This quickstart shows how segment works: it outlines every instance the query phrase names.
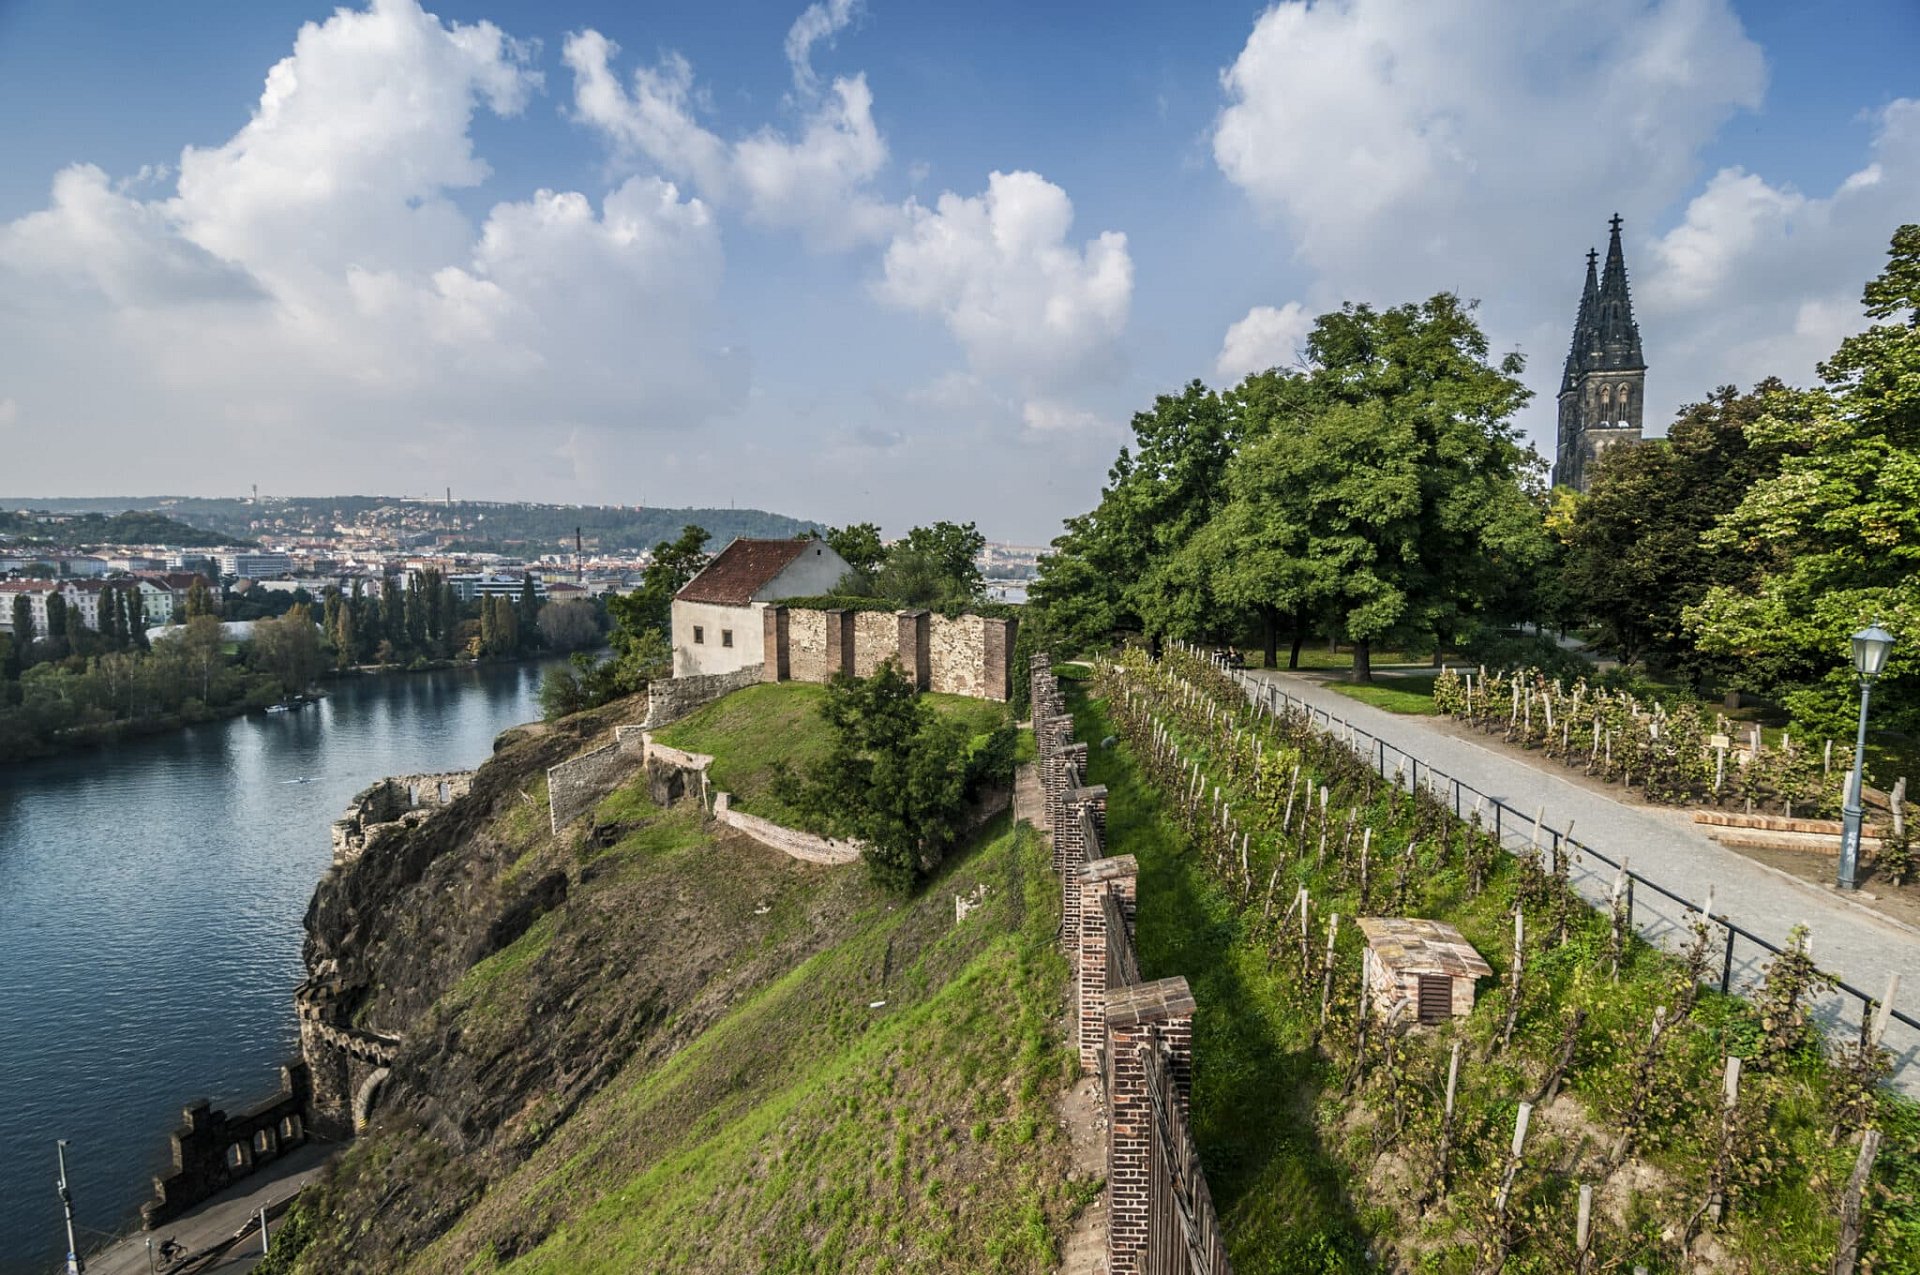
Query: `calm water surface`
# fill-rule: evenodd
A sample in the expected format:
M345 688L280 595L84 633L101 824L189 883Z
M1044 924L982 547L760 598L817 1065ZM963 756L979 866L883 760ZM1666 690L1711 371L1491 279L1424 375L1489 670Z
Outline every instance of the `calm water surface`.
M341 684L322 704L289 714L259 714L43 762L0 764L0 1274L44 1275L64 1253L52 1140L70 1138L69 1171L79 1221L95 1236L133 1226L153 1173L166 1168L167 1137L187 1099L201 1095L232 1111L275 1090L278 1065L298 1051L290 993L301 975L302 918L316 880L330 863L329 826L355 792L387 774L471 768L487 757L500 730L537 717L538 665L520 665L375 678Z

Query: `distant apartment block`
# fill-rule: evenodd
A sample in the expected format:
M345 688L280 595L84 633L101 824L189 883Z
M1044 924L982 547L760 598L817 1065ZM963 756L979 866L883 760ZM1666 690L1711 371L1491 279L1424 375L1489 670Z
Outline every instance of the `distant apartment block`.
M500 596L516 599L521 595L524 576L480 572L451 574L446 578L457 598L464 603L478 599ZM537 597L544 599L548 596L547 584L539 577L533 576L534 590Z
M236 552L219 554L216 559L222 574L241 579L268 579L290 573L293 568L293 561L289 555L282 553Z

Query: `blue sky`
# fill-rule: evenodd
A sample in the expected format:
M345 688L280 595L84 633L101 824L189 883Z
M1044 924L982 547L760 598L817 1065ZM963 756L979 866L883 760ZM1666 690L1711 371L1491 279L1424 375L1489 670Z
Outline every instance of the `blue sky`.
M1920 7L1906 0L1760 5L1711 0L1358 0L1306 6L750 4L382 4L362 9L226 0L179 5L0 3L0 436L12 494L372 490L675 504L733 500L831 520L973 517L997 537L1039 541L1093 500L1129 414L1196 375L1216 385L1293 355L1312 315L1350 298L1393 303L1447 287L1476 298L1495 344L1527 353L1538 401L1522 422L1550 457L1551 403L1587 248L1621 210L1650 371L1650 422L1721 383L1776 373L1799 381L1859 319L1856 298L1898 220L1920 208ZM262 108L263 84L279 63L278 107Z

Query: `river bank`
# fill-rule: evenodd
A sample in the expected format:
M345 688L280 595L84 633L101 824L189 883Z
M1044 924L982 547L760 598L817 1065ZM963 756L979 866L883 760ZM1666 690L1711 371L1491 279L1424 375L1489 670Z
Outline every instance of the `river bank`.
M430 671L415 677L358 676L337 680L321 703L294 713L244 715L99 749L0 767L0 1093L0 1237L0 1275L45 1275L64 1251L58 1200L52 1188L54 1138L70 1138L69 1169L85 1247L133 1228L185 1102L201 1095L232 1111L275 1089L280 1064L298 1053L291 991L301 976L302 921L316 881L332 860L327 829L353 795L384 775L466 768L485 760L503 729L539 718L538 685L548 661Z
M216 723L261 712L280 698L277 692L262 692L233 704L158 715L71 727L52 739L34 739L20 744L0 739L0 763L36 761L166 735L194 726ZM442 659L409 664L361 665L321 673L321 684L391 676L407 676L470 669L553 663L562 657L546 654L469 659Z

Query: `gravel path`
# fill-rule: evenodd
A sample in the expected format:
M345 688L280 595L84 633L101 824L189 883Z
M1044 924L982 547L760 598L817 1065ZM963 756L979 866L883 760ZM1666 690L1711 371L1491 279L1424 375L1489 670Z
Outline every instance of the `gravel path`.
M1713 890L1713 914L1780 945L1797 922L1810 927L1815 962L1859 990L1881 997L1895 972L1903 977L1895 1008L1920 1019L1920 934L1824 890L1761 865L1707 838L1680 812L1636 808L1541 769L1489 745L1449 734L1432 721L1384 712L1310 680L1270 670L1248 670L1249 694L1259 696L1267 685L1367 733L1358 743L1375 749L1374 739L1386 741L1387 774L1401 764L1395 748L1420 761L1420 778L1452 802L1452 779L1527 813L1525 820L1503 815L1502 828L1509 847L1528 844L1533 812L1544 807L1544 828L1573 831L1574 839L1616 860L1627 859L1635 872L1695 904ZM1670 946L1683 934L1684 908L1643 887L1635 891L1634 918L1648 939ZM1895 1086L1920 1097L1920 1032L1894 1019L1883 1042L1896 1056ZM1860 1003L1855 997L1835 994L1824 999L1816 1011L1829 1029L1850 1040L1859 1029ZM1730 984L1738 992L1760 979L1768 952L1743 938L1734 944ZM1596 862L1572 868L1573 880L1589 900L1604 900L1610 892L1614 870ZM1470 813L1472 793L1463 800Z

